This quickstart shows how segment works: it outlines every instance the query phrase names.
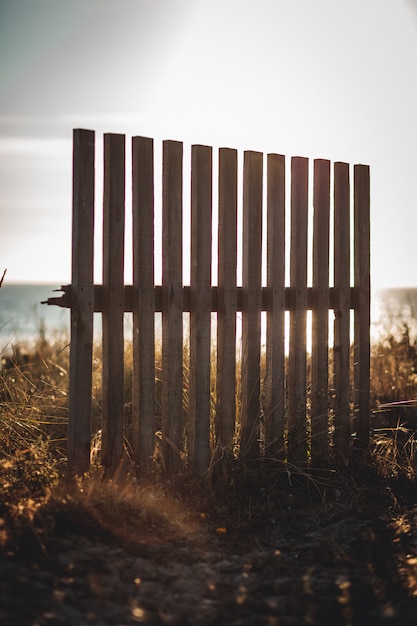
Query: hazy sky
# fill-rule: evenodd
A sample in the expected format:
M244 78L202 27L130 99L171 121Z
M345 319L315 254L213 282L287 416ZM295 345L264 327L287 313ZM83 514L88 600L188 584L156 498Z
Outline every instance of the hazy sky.
M103 132L123 132L129 137L136 135L224 146L369 164L371 169L372 277L373 287L417 285L417 0L156 0L0 0L0 272L7 266L9 281L54 281L58 284L70 282L72 128L80 127L96 129L98 140Z

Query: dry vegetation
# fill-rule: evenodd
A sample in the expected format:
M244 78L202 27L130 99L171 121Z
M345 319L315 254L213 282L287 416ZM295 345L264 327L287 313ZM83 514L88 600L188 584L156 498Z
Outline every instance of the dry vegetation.
M66 426L69 361L69 342L64 336L48 343L41 331L38 341L30 346L6 346L1 354L0 379L0 441L2 484L2 501L11 494L33 496L43 493L65 473ZM372 448L369 461L386 476L404 471L410 475L414 470L417 423L417 402L414 408L413 401L417 399L417 345L412 343L406 326L400 340L390 336L372 346L371 365ZM96 346L94 356L92 429L97 435L93 446L94 460L99 448L99 438L101 403L100 390L101 365L100 350ZM131 346L126 347L125 406L127 435L131 418ZM187 404L187 354L185 348L184 357L185 368L184 403ZM161 356L157 351L156 376L158 381L161 365ZM156 413L158 422L159 402L157 397ZM391 402L399 405L384 408Z
M47 342L41 332L38 341L32 346L16 346L1 353L0 386L0 505L3 509L10 504L14 505L24 498L41 499L57 493L63 486L65 474L66 417L69 361L69 345L65 337L52 342ZM373 434L371 453L366 463L371 475L380 474L386 479L397 478L401 473L414 482L417 421L417 407L400 404L404 401L411 401L417 398L417 346L412 344L406 328L400 340L390 337L372 346L371 365L371 385ZM229 491L235 489L239 498L253 483L258 489L265 478L273 484L289 484L287 476L304 476L298 482L316 486L317 493L321 493L321 486L312 469L307 476L301 468L294 468L284 463L266 471L258 470L249 477L246 469L236 457L232 462L227 484L222 482L221 489ZM96 348L94 358L93 401L93 432L100 433L100 351ZM131 379L131 349L127 347L126 397L129 399ZM94 460L98 458L99 433L93 443ZM129 401L126 405L127 433L131 417ZM330 471L322 481L334 480L335 473ZM100 470L93 465L94 486ZM385 404L399 402L398 406L381 409ZM160 368L160 357L156 365L157 379ZM187 384L185 380L184 398L186 403ZM268 490L267 484L262 488Z
M0 385L0 548L3 554L16 555L29 550L32 559L44 558L57 536L77 535L116 543L128 551L140 551L144 544L175 545L182 542L204 541L208 532L220 542L225 535L231 543L220 550L243 550L255 540L262 546L277 540L278 530L285 528L285 541L291 542L287 533L315 533L314 528L324 528L354 511L357 517L379 515L381 511L396 510L398 515L417 503L415 483L416 409L402 406L382 410L380 405L417 398L417 349L406 332L401 339L388 338L372 348L371 371L373 437L371 453L356 468L307 470L281 462L267 468L250 471L236 458L232 460L229 476L219 484L209 480L203 487L188 480L181 494L171 497L162 484L140 485L128 472L118 484L103 482L100 467L94 465L89 475L70 483L66 479L65 445L69 354L68 341L64 338L48 343L41 335L35 345L4 350L1 356ZM93 428L98 432L100 411L100 355L98 349L94 355ZM340 558L340 537L335 537L334 563ZM126 377L126 394L130 392L129 368ZM130 406L126 404L126 421L130 421ZM338 623L358 624L353 618Z

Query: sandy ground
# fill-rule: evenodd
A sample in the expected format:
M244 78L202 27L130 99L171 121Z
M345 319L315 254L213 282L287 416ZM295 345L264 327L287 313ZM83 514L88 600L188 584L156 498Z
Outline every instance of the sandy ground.
M195 510L179 516L178 503L168 513L174 523L160 528L157 523L142 524L142 532L134 533L131 525L107 526L88 513L81 515L65 503L57 509L39 508L30 521L21 528L14 542L5 541L0 557L0 622L3 626L46 625L80 626L89 624L119 626L136 624L281 626L310 625L374 625L411 626L417 622L417 497L408 484L406 498L403 487L381 485L341 496L336 489L329 497L322 492L320 496L264 494L269 503L264 512L252 511L248 499L243 513L220 507L215 511Z

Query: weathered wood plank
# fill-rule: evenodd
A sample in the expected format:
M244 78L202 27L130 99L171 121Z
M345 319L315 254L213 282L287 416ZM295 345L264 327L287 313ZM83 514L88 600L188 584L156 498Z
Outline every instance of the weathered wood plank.
M92 374L93 319L94 305L93 268L94 236L94 192L95 170L95 131L76 129L73 134L72 257L71 318L71 331L68 430L68 465L70 473L81 474L88 470L90 463L91 420Z
M314 163L314 192L313 253L313 288L315 292L316 302L312 314L312 342L311 365L311 449L313 459L319 459L328 454L329 434L328 414L329 410L329 391L328 387L329 379L329 350L328 346L329 326L329 236L330 204L330 164L328 160L316 159Z
M219 185L218 189L219 201L218 232L218 276L217 299L217 361L216 384L216 415L215 419L216 445L221 449L231 449L235 431L236 405L235 393L236 383L236 311L237 303L236 282L237 260L237 150L222 148L219 151Z
M182 282L182 237L183 209L182 205L183 165L183 143L174 141L163 141L163 186L162 263L162 387L161 409L162 413L162 447L166 478L173 481L180 470L180 457L183 447L183 305Z
M275 457L284 455L284 438L286 405L285 398L285 159L284 155L269 154L267 158L267 286L269 298L266 320L266 355L265 408L265 440L267 448L267 454Z
M55 297L49 298L45 303L51 305L56 305L65 308L71 308L71 285L64 285L60 290L64 291L64 295L60 297ZM94 312L103 312L103 290L102 285L94 285ZM217 312L220 310L221 290L216 286L211 286L211 312ZM133 302L134 298L132 285L125 285L124 290L125 312L133 312ZM285 287L285 311L295 310L295 291L290 287ZM261 292L262 311L266 311L270 310L271 293L269 287L262 287ZM313 310L316 306L317 297L315 288L307 287L307 310ZM243 289L239 286L234 289L232 296L236 301L236 311L239 312L243 310ZM182 286L183 298L183 312L189 312L191 308L190 286ZM162 312L162 288L159 284L154 287L155 303L155 312ZM352 287L350 289L350 308L353 309L357 306L357 302L359 295L359 291ZM329 287L329 305L330 309L334 309L337 303L336 292L334 287Z
M307 453L306 412L306 322L307 300L307 235L308 213L308 159L301 157L293 157L291 161L291 238L290 261L290 285L293 292L294 306L290 313L290 328L288 364L289 368L288 379L288 455L291 460L304 461Z
M195 144L192 148L191 171L191 247L190 360L189 411L189 453L190 465L197 477L201 477L207 470L210 464L211 453L210 444L210 383L211 361L211 260L212 238L212 148Z
M155 446L155 302L154 275L154 152L153 139L141 137L132 137L132 186L133 236L133 280L134 296L132 305L133 309L133 381L132 400L133 422L133 445L135 465L146 473L151 469Z
M103 353L102 358L102 462L109 477L113 475L121 459L123 448L124 424L124 332L123 328L124 312L124 243L125 221L125 135L104 134L104 183L103 206L103 288L104 304L102 316Z
M260 353L261 331L261 283L262 261L262 206L263 184L263 154L258 152L246 151L244 155L243 190L242 287L243 304L242 319L242 392L241 409L241 450L242 456L248 459L258 459L260 455L259 441L260 437Z
M357 295L357 304L355 308L354 335L354 361L355 413L354 425L356 432L356 443L359 448L365 449L369 443L370 425L370 185L369 166L363 165L354 165L354 240L355 258L354 265L355 287Z
M335 433L334 437L335 445L339 453L345 458L349 450L350 434L350 192L349 163L334 163L334 283L337 301L334 313L334 345L333 349L334 371L334 400L333 404Z

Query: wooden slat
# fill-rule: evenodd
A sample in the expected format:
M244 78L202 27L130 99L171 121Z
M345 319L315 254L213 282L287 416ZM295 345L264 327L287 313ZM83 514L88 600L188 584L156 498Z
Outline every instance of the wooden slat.
M108 477L114 473L121 459L123 448L124 422L124 337L123 330L124 308L124 241L125 219L125 135L104 134L104 184L103 207L103 277L104 303L102 319L103 346L102 367L102 461Z
M180 456L183 446L183 405L182 401L183 387L183 333L182 262L182 168L183 146L181 142L163 141L163 177L162 272L162 397L161 401L162 419L162 447L166 478L175 480L180 468Z
M135 136L132 140L132 196L133 226L133 278L134 296L132 305L133 311L133 385L132 400L133 422L133 447L136 466L146 473L151 468L155 445L155 303L154 276L154 154L153 139Z
M243 228L242 263L243 273L242 277L243 295L242 330L242 385L241 416L241 450L242 456L248 459L258 459L260 454L259 442L260 432L260 349L261 327L261 282L262 260L262 204L263 182L263 154L258 152L246 151L244 155L243 188Z
M65 292L63 296L49 298L45 303L51 305L56 305L65 308L71 308L71 285L66 285L59 289ZM220 302L223 296L217 286L211 286L211 312L218 312L221 308ZM103 290L102 285L94 285L94 312L102 312L103 308ZM133 285L125 285L124 290L125 312L133 312ZM290 311L295 309L295 291L290 287L285 287L285 310ZM271 294L268 287L262 287L261 292L261 303L262 311L266 311L270 310ZM190 286L182 286L183 298L183 312L189 312L191 308ZM307 310L313 310L316 306L317 298L315 290L311 287L307 287ZM232 296L236 301L236 311L239 312L243 310L243 291L242 287L236 287ZM155 312L162 312L162 287L158 285L154 287L155 303ZM350 289L350 308L355 309L359 295L359 291L352 287ZM335 288L329 287L329 305L330 309L335 309L337 302Z
M330 161L318 159L314 161L314 212L313 235L313 288L315 292L316 301L312 316L311 388L311 448L313 459L319 459L328 453L329 433L328 414L329 404L328 377L329 355L328 347L329 305L329 229L330 207Z
M268 311L266 319L266 372L265 395L265 437L268 455L276 456L284 454L284 437L286 404L285 399L285 159L284 155L269 154L267 158L267 286L269 294Z
M73 131L73 166L72 265L71 312L71 332L68 431L68 466L71 473L81 474L88 470L90 462L92 376L93 315L94 307L93 267L94 227L95 131L77 129Z
M350 190L349 167L348 163L334 163L334 282L337 300L334 313L334 381L334 422L335 430L334 439L336 447L344 457L348 452L350 437Z
M197 477L201 477L207 470L210 464L210 382L211 360L211 260L212 238L212 148L195 144L192 148L191 179L191 267L190 362L189 409L189 451L190 465Z
M355 419L356 441L359 448L365 449L369 443L370 423L370 186L369 167L365 165L354 165L354 243L355 257L354 264L355 288L357 295L357 305L355 309L354 336L354 351Z
M291 161L291 239L290 262L290 286L293 291L294 307L290 314L290 321L288 391L288 454L290 459L302 461L306 460L306 321L307 297L307 234L308 212L308 159L301 157L293 157Z
M216 385L216 415L215 419L216 445L221 448L231 449L235 430L236 404L235 396L236 378L236 311L237 303L236 282L237 260L237 150L222 148L219 151L219 171L218 262L217 317L217 362Z

